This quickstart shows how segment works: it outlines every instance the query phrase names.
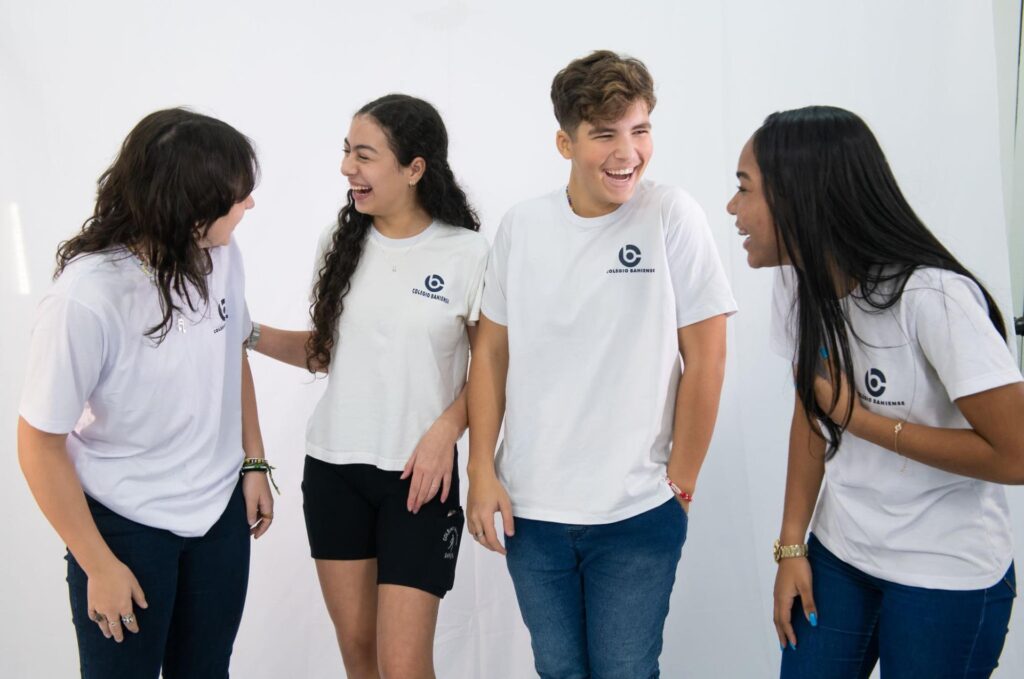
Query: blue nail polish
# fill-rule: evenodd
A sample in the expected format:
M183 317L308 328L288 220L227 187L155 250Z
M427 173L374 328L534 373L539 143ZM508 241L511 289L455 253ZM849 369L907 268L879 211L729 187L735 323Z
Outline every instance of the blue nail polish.
M823 359L827 359L829 355L828 352L827 348L823 346L822 345L819 349L819 353Z
M811 612L809 615L809 621L811 626L813 627L817 627L818 621L818 620L816 612Z
M780 651L784 651L785 649L785 645L780 643Z
M790 649L795 651L796 650L796 646L794 643L790 642L789 645Z

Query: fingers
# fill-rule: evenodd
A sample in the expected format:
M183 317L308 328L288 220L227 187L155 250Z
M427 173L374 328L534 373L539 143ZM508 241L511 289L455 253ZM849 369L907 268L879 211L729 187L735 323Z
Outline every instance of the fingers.
M137 618L129 606L127 611L120 614L120 619L123 624L124 628L134 634L139 632L139 628Z
M793 606L793 598L789 597L776 598L775 619L775 623L781 646L788 645L791 649L795 650L797 641L796 636L791 623L791 614Z
M88 616L96 623L104 637L109 639L112 635L108 625L106 616L93 610Z
M412 454L404 467L401 475L400 480L406 479L409 475L413 473L416 458L416 454L414 450L413 456Z
M508 497L506 496L499 499L499 508L502 518L503 526L505 535L508 536L514 535L514 522L511 503Z
M254 539L257 539L267 532L274 518L273 505L273 498L270 492L269 487L261 493L257 501L257 522L251 525L250 532Z
M131 587L131 598L137 606L143 609L148 608L148 602L146 601L145 594L136 580Z
M810 583L798 583L797 587L805 617L812 627L817 627L818 622L818 618L812 590Z
M440 500L442 503L446 502L448 497L451 485L452 473L453 472L449 471L444 474L442 481L442 488Z
M420 488L424 481L423 474L419 469L415 469L412 476L407 503L407 510L414 513L419 509L418 499L420 496Z
M259 518L258 511L258 496L248 494L244 494L245 496L247 523L251 528L255 525Z
M119 613L115 613L109 616L104 615L104 618L109 631L108 639L112 636L117 643L121 643L124 638L124 634Z
M506 553L504 546L498 541L492 515L492 521L481 526L481 530L482 534L477 534L477 540L481 545L490 550L505 555Z

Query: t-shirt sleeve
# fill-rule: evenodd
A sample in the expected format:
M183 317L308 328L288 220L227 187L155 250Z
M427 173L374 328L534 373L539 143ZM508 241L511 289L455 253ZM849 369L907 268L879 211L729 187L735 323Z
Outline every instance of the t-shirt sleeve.
M1020 381L1022 377L1004 340L995 329L988 316L987 304L979 288L969 278L944 272L938 278L935 285L911 288L909 284L904 293L905 303L909 301L913 312L913 326L923 353L936 372L952 402L962 397Z
M102 321L97 314L80 303L64 296L50 294L40 302L32 332L26 376L18 413L35 428L48 433L63 434L72 431L81 416L86 402L98 383L103 369L107 349Z
M796 274L791 266L780 266L775 269L772 296L772 303L770 315L769 346L773 352L791 362L795 362L797 343L797 285Z
M467 325L474 325L478 322L480 313L484 290L484 281L488 263L489 253L488 248L481 248L476 267L468 288L468 297L467 304L468 314L466 318Z
M698 203L688 194L680 190L670 195L663 207L667 259L675 297L677 321L677 327L684 327L721 314L731 315L737 308L711 233L705 213Z
M505 216L498 230L487 262L481 306L481 311L491 321L507 326L507 285L508 261L510 246L509 234L510 214Z

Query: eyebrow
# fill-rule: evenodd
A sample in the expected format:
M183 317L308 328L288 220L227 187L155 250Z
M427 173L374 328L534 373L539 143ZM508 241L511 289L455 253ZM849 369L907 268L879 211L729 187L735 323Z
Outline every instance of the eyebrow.
M373 147L369 145L364 144L360 144L350 148L351 150L360 151L369 151L375 153L378 151ZM346 137L344 141L344 146L349 147L350 145L349 141Z
M589 131L588 136L596 136L601 134L614 133L618 130L614 129L616 128L604 126L605 127L594 127ZM648 130L652 128L650 121L633 126L630 131L634 131L644 129Z
M745 179L750 180L750 177L746 172L742 171L736 171L736 176L741 179Z

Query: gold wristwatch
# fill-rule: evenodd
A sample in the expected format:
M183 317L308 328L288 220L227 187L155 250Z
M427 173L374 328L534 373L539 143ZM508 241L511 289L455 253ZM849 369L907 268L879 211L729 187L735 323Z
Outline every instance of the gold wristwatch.
M783 559L789 558L804 557L808 556L808 548L807 544L782 545L779 539L776 539L773 545L773 557L776 563Z

